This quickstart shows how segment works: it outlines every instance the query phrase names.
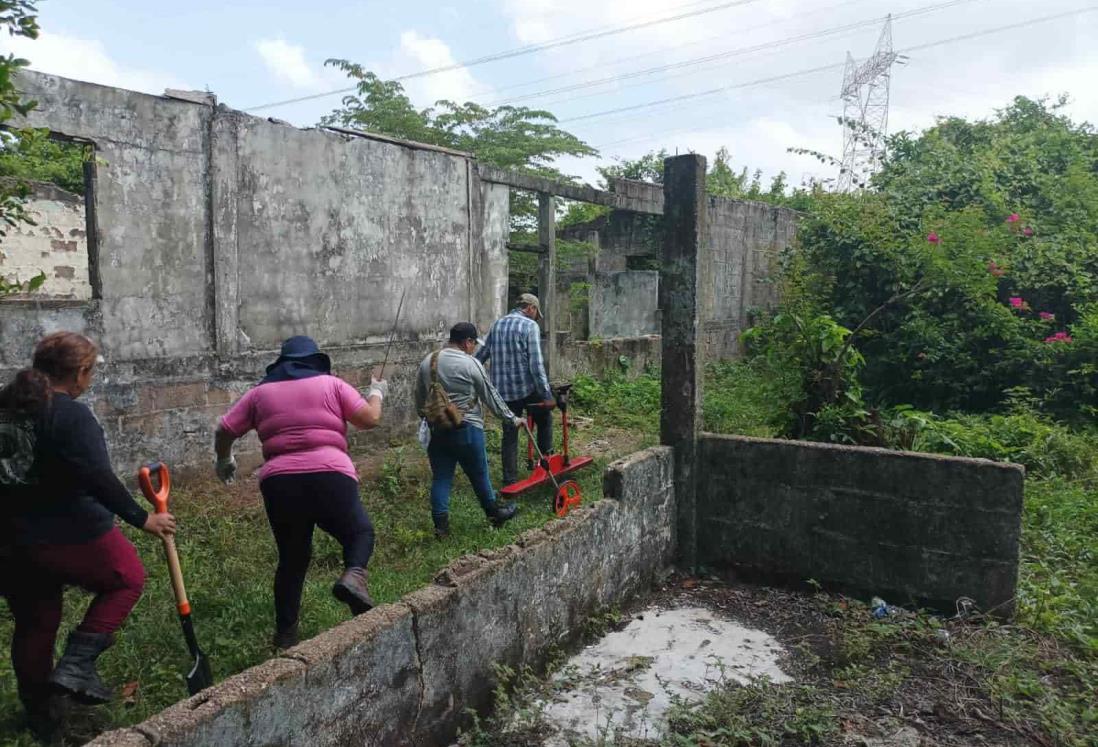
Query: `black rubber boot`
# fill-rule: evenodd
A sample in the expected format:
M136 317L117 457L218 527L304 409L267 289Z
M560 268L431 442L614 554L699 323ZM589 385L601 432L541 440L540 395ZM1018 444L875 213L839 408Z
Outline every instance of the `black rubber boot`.
M26 726L37 742L46 745L62 745L68 709L68 697L54 692L47 685L28 692L20 691L20 697L26 712Z
M96 659L115 642L113 635L89 633L74 631L69 636L64 654L57 664L49 680L52 685L72 695L81 702L92 704L100 704L110 702L114 693L101 679L96 669Z
M374 607L374 603L368 592L368 571L364 568L347 568L332 589L333 595L340 601L348 605L353 615L358 615L370 610Z
M514 502L503 505L495 503L488 513L488 517L492 526L497 528L502 527L505 523L513 518L518 513L518 507Z
M275 648L281 650L285 650L297 645L300 642L297 622L287 628L281 630L277 630L273 638L272 642Z
M450 533L449 518L449 514L443 514L439 515L432 515L432 519L434 524L435 537L439 540L447 538Z

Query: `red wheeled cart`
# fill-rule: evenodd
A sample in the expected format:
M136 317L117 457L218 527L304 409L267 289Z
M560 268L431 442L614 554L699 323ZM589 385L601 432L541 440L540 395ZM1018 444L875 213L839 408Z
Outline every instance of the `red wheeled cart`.
M514 497L541 486L550 483L556 488L553 509L558 516L564 517L571 508L580 505L582 499L578 484L572 480L561 482L557 479L588 466L595 462L591 456L571 457L569 449L569 434L568 401L572 384L555 386L555 395L562 422L562 454L542 455L538 449L532 432L533 420L530 416L527 421L528 453L528 466L532 471L529 477L502 488L501 494L508 497Z

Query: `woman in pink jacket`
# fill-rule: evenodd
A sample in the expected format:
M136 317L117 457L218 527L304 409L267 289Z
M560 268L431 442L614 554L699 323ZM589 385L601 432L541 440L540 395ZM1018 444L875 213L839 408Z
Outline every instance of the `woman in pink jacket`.
M280 559L275 574L275 647L286 648L298 644L298 622L303 585L310 560L314 527L318 526L342 544L345 570L332 588L333 595L358 615L374 607L368 591L367 565L374 546L374 529L359 497L357 473L348 453L346 426L348 422L363 430L378 425L387 382L373 378L365 400L351 385L330 374L331 362L310 337L297 336L286 339L276 362L267 368L267 376L233 405L221 420L215 435L217 477L228 484L235 476L236 464L232 454L232 443L254 428L258 432L265 461L259 473L260 488Z

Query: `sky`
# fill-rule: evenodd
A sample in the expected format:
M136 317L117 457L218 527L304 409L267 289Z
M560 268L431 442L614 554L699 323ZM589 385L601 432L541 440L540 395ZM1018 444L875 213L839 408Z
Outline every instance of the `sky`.
M843 66L848 51L860 62L874 53L886 14L893 14L893 47L909 57L892 68L889 131L920 131L941 115L987 118L1017 95L1072 97L1067 110L1077 121L1098 121L1098 4L1093 0L672 0L465 0L382 2L259 0L44 0L39 3L39 39L0 38L0 51L15 52L43 72L156 94L169 87L213 91L221 103L240 109L347 88L347 78L323 63L330 58L350 59L387 78L450 65L456 69L407 80L405 87L415 104L425 107L442 98L486 104L512 103L552 111L563 127L600 151L598 158L561 159L561 170L597 185L596 166L663 148L672 153L698 152L711 157L722 145L730 151L734 166L761 170L767 179L784 170L792 184L833 176L832 169L790 147L840 155ZM310 127L340 104L339 94L253 112ZM528 52L481 64L463 64L481 57L526 48Z

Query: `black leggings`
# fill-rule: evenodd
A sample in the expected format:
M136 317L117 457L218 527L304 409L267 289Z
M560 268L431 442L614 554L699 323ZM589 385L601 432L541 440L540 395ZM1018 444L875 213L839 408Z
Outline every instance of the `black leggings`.
M336 472L315 472L270 476L260 483L266 510L278 550L279 560L274 584L276 628L283 631L298 621L303 586L311 557L313 529L317 525L342 545L344 566L348 568L365 568L373 552L374 528L359 498L358 482L349 476Z

